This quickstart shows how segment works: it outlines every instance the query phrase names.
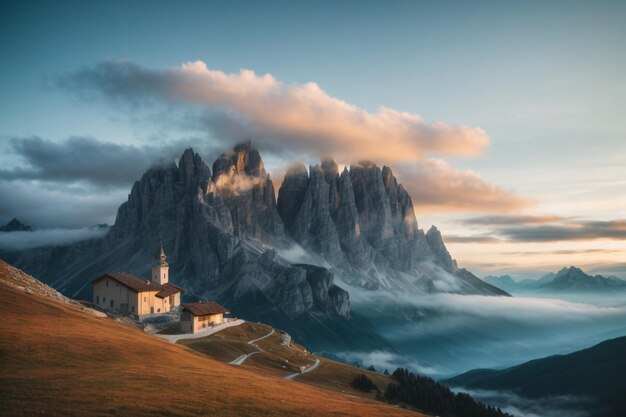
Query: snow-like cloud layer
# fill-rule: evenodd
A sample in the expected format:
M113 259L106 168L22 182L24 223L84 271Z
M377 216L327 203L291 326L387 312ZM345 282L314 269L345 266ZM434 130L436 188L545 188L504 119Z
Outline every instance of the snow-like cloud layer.
M419 372L419 366L429 366L434 377L445 378L477 368L500 368L512 366L534 359L556 354L565 354L592 346L604 340L625 335L626 304L619 293L610 299L594 299L584 296L582 300L565 301L561 299L517 296L513 297L500 297L473 295L441 294L425 294L418 296L399 293L385 293L360 290L341 282L342 287L349 289L353 313L367 317L399 351L407 366ZM394 357L393 363L400 365L401 361ZM410 363L411 358L420 362L416 365Z
M590 400L585 398L565 395L550 397L528 399L510 392L502 391L470 390L463 388L458 388L453 391L469 393L476 400L499 407L503 411L508 413L516 417L585 417L593 415L597 412L597 405Z
M66 245L85 240L99 238L105 236L109 229L108 227L100 227L97 226L74 229L45 229L29 231L0 232L0 250L20 250L31 249L43 246L59 246Z

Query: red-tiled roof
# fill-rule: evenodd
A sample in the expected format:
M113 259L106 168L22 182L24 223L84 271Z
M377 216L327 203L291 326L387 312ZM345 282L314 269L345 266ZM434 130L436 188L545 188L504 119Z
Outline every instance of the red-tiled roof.
M92 280L92 284L105 278L109 278L116 281L125 286L137 292L158 291L157 295L161 298L180 292L184 291L183 289L172 284L166 283L168 284L161 285L149 280L139 278L129 274L121 272L111 273L104 274Z
M174 294L180 293L184 292L184 289L175 285L168 283L166 283L161 286L165 289L156 294L156 297L162 298L162 299Z
M224 313L230 313L227 309L215 302L211 301L205 302L188 303L182 304L183 308L191 312L193 315L198 316L217 314Z

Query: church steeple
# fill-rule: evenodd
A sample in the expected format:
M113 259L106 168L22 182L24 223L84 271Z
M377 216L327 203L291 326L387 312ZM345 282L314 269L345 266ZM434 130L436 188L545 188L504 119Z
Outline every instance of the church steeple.
M155 255L155 257L157 261L157 265L163 265L167 266L166 257L163 247L162 242L161 242L159 247Z
M169 279L169 267L167 263L162 243L160 243L159 247L156 252L155 257L156 262L152 269L152 281L161 285L167 283Z

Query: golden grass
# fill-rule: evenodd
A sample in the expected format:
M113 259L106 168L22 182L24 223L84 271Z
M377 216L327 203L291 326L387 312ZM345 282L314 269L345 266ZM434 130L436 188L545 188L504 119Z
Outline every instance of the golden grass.
M366 393L360 390L354 389L351 385L355 378L360 374L364 374L370 378L379 389L383 393L392 380L389 376L379 373L361 369L324 358L320 358L321 363L314 371L302 375L297 378L299 382L311 385L365 398L376 399L376 391Z
M94 317L71 305L29 294L0 283L0 415L15 416L154 416L196 416L200 415L231 416L414 416L418 414L371 401L363 400L252 372L213 360L183 347L158 339L135 328L107 318ZM0 275L5 272L0 261Z

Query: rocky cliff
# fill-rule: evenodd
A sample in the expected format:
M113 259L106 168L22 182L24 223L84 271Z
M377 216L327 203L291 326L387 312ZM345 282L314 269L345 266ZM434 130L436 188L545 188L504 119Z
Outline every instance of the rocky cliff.
M274 187L258 153L247 144L242 144L218 158L213 165L213 174L199 155L187 148L177 163L151 168L133 186L127 200L119 207L115 223L105 238L63 247L42 248L24 253L15 261L16 265L41 277L64 293L73 297L90 298L89 280L101 273L113 270L124 270L139 276L148 276L154 249L162 239L170 264L172 282L185 287L189 296L217 298L234 312L251 313L247 301L251 296L261 300L257 305L271 312L262 317L272 323L272 315L291 322L286 324L289 331L299 335L298 322L314 317L318 321L351 319L349 294L334 284L333 274L326 270L292 265L280 257L273 249L287 245L282 221L276 209Z
M172 282L187 288L186 297L214 298L244 318L265 321L283 328L315 347L320 339L330 344L340 341L347 348L386 345L382 339L376 337L369 325L351 311L349 293L337 285L338 281L368 289L413 291L417 293L442 291L459 293L506 294L457 268L438 230L433 228L426 234L418 228L411 198L388 167L380 168L368 161L339 171L337 164L329 159L308 168L300 164L289 168L276 200L273 183L258 152L247 142L218 157L211 168L191 149L186 149L177 162L151 168L133 186L127 200L119 207L114 225L105 237L60 247L48 247L24 252L15 257L15 265L45 280L68 296L90 298L90 279L107 271L122 270L141 276L148 276L154 250L162 239L169 260ZM284 253L297 246L304 248L306 263L289 261Z
M445 246L441 233L433 226L426 234L418 228L411 197L398 181L389 167L380 168L370 161L364 161L338 172L338 166L333 160L325 160L319 165L310 166L307 170L303 164L293 165L287 172L278 196L277 208L285 226L286 234L307 250L316 253L332 265L339 276L349 283L371 289L383 289L436 292L440 291L464 293L502 295L506 294L498 289L482 282L468 271L459 269Z

